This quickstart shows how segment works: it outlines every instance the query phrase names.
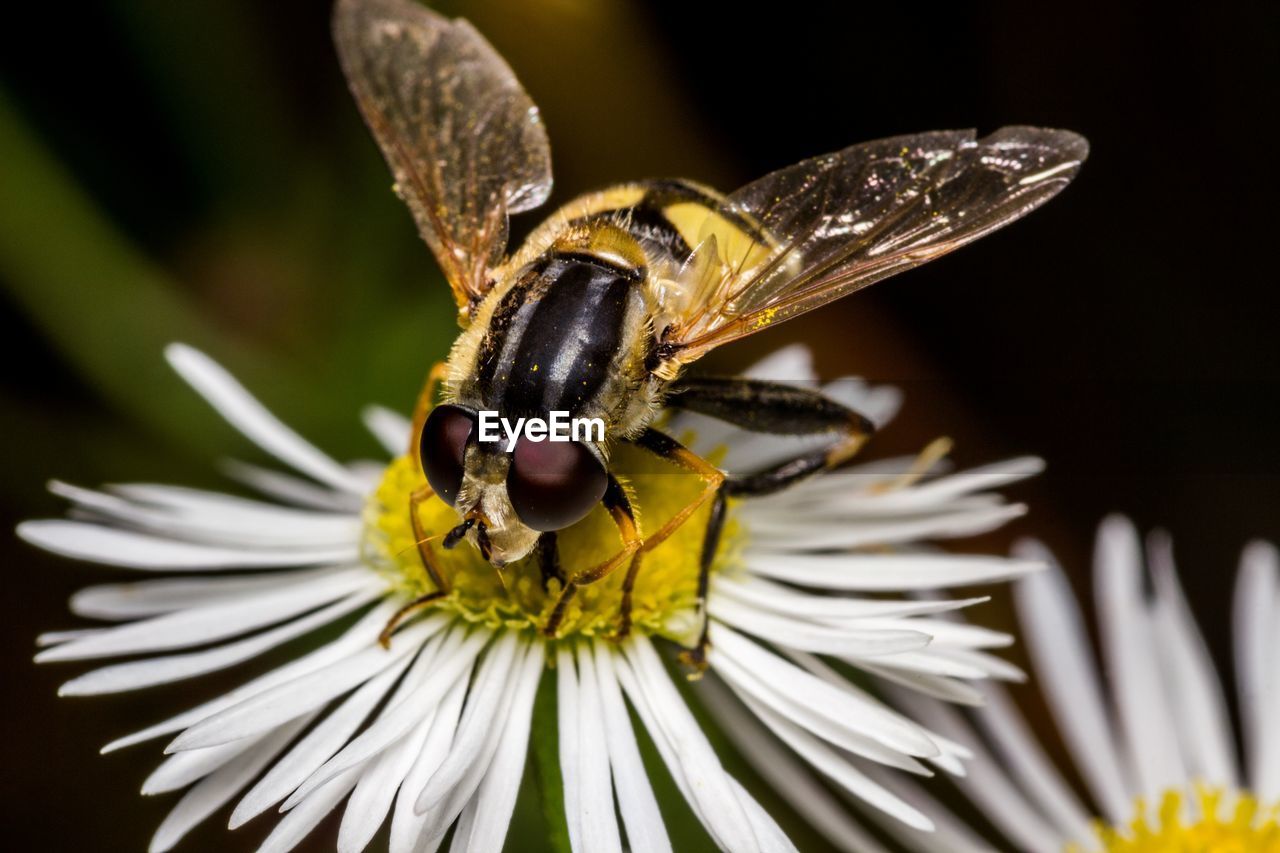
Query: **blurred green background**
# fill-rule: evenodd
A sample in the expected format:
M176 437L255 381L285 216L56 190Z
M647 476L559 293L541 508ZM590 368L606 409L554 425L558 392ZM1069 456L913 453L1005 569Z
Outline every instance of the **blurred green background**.
M1091 137L1094 154L1076 184L1036 216L947 259L713 355L711 367L730 371L793 339L809 342L826 377L852 372L905 387L908 404L898 424L876 440L875 454L914 450L938 433L955 436L962 465L1029 451L1046 456L1050 472L1013 494L1034 507L1029 519L965 548L1004 548L1015 534L1042 535L1079 571L1085 564L1096 519L1115 509L1174 531L1189 589L1219 659L1227 660L1227 597L1237 552L1248 536L1280 537L1279 293L1269 259L1276 191L1268 122L1275 75L1275 5L1152 12L1082 5L783 4L769 11L734 5L569 0L438 4L473 21L509 60L543 111L551 135L557 182L553 204L618 179L679 174L729 189L779 166L860 140L922 129L1026 123L1071 127ZM0 514L5 526L62 509L42 491L49 476L86 484L139 479L223 487L212 459L258 457L170 374L159 355L165 342L181 339L211 352L302 433L341 458L375 453L355 416L367 401L408 409L430 363L443 355L454 334L451 300L343 86L329 40L327 1L103 0L7 12L0 34L0 327L7 345L0 369L4 461ZM37 631L73 625L63 603L70 591L107 573L44 556L4 536L4 758L0 781L11 849L141 850L173 799L139 800L136 790L159 756L150 746L98 759L98 745L178 709L235 678L108 700L55 700L56 685L71 673L29 663ZM183 843L182 850L250 849L267 827L262 820L229 837L214 818ZM524 815L518 850L541 832L537 813ZM307 849L332 849L332 820ZM990 605L982 616L1007 625L1002 605ZM532 214L514 223L517 237L538 219ZM701 835L677 837L698 850Z

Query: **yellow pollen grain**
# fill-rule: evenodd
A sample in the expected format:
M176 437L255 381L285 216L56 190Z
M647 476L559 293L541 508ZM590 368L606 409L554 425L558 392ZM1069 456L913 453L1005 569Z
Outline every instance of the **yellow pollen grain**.
M1102 846L1095 849L1109 853L1280 853L1280 802L1264 808L1254 796L1243 792L1227 799L1221 790L1199 788L1188 809L1183 792L1171 791L1164 793L1154 820L1150 816L1146 803L1140 798L1135 806L1135 818L1126 826L1110 827L1099 823L1094 827ZM1080 848L1068 847L1068 853L1079 853Z
M543 628L558 596L561 584L553 578L544 591L540 564L536 552L497 571L467 541L448 551L440 547L438 539L430 545L442 574L452 587L449 596L432 605L489 627ZM701 508L666 541L645 556L632 593L632 629L684 641L697 626L695 608L699 557L710 504ZM389 578L402 594L415 597L435 590L420 559L409 514L409 494L423 486L426 480L409 455L392 461L365 511L364 561ZM643 533L656 528L702 492L701 480L630 445L617 447L609 466L627 490ZM560 625L559 635L611 636L617 629L625 566L596 583L579 588ZM560 568L567 577L598 564L617 552L621 544L615 524L600 506L583 520L558 534ZM438 537L460 523L457 510L434 497L419 506L419 515L426 537ZM738 564L743 536L731 503L713 573Z

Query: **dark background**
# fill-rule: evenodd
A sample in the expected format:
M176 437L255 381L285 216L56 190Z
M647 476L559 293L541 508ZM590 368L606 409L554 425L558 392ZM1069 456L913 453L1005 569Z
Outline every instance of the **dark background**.
M1024 123L1073 128L1090 138L1093 154L1074 186L1034 216L947 258L715 355L715 367L733 369L792 339L810 342L827 377L850 371L905 387L908 403L898 423L877 441L882 453L916 449L937 433L953 435L962 465L1030 451L1048 459L1048 473L1010 492L1033 507L1029 518L968 547L1005 548L1013 535L1040 535L1060 552L1083 588L1093 528L1103 513L1121 511L1174 532L1186 585L1219 661L1229 659L1229 598L1236 558L1248 537L1280 538L1280 296L1270 258L1275 240L1275 4L1120 7L1114 4L779 4L766 11L743 5L493 1L445 6L472 19L510 61L543 111L553 140L559 201L617 179L678 174L729 189L770 170L860 140L923 129ZM219 486L209 454L253 455L166 373L159 349L169 339L191 340L228 364L293 425L342 457L374 452L354 418L366 400L407 408L428 365L451 340L449 299L344 91L327 34L327 2L113 0L8 12L0 33L0 335L0 416L5 463L0 502L2 526L61 510L41 489L50 475L82 483L149 479ZM139 801L135 790L158 757L152 746L98 759L96 746L191 703L189 692L59 702L54 690L70 672L29 663L37 631L71 626L64 597L106 572L46 557L5 535L3 765L0 794L9 849L141 849L173 798ZM223 849L229 839L213 819L179 849ZM984 615L1004 624L1001 604Z

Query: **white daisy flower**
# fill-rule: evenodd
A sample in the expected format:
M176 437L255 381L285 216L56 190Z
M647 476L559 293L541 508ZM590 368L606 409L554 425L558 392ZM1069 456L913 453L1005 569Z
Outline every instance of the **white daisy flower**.
M1245 548L1236 580L1234 613L1235 665L1243 765L1222 685L1178 581L1169 538L1156 534L1148 540L1145 557L1136 531L1126 519L1114 516L1102 523L1095 548L1094 586L1104 677L1099 672L1086 623L1063 572L1041 545L1026 542L1016 550L1022 557L1049 561L1052 570L1021 581L1016 589L1020 623L1041 689L1087 796L1083 801L1048 757L1006 692L986 685L986 707L972 716L976 729L952 709L906 698L907 705L937 730L974 747L968 777L956 783L1008 843L1027 851L1100 850L1115 853L1161 853L1165 851L1265 853L1280 851L1280 631L1280 561L1273 545L1257 541ZM925 850L986 850L992 846L955 820L948 820L950 833L911 836L911 846ZM929 802L921 790L907 793L915 803Z
M147 795L187 789L153 838L151 850L167 850L200 821L234 800L232 828L274 807L284 812L262 849L289 850L345 799L338 849L360 851L388 819L392 851L434 850L452 827L451 850L501 850L523 773L536 693L545 674L557 690L559 763L568 836L577 851L672 849L640 755L628 708L641 720L677 785L717 845L731 851L793 849L775 822L724 768L673 681L660 650L695 635L699 526L694 519L650 555L634 589L633 632L622 643L609 639L618 620L618 577L581 588L553 641L539 631L556 596L533 559L511 564L500 574L468 546L439 555L453 582L450 595L401 623L385 648L378 637L398 608L429 590L408 512L408 496L425 481L408 456L410 424L386 409L369 410L367 424L395 458L388 463L339 464L282 424L220 367L195 350L175 345L167 353L173 367L237 429L294 471L288 474L235 463L230 472L271 500L255 500L165 485L121 485L95 491L55 482L52 489L73 503L73 519L26 522L18 530L27 541L63 555L169 577L89 587L71 599L75 614L119 624L41 636L41 662L145 656L95 669L64 684L63 695L107 694L174 682L235 666L296 638L315 638L316 649L211 701L107 744L106 751L166 737L168 757L142 786ZM1039 471L1039 460L1021 459L962 473L939 475L937 445L918 459L881 460L817 477L783 493L733 504L709 594L711 699L736 736L762 722L802 759L854 794L915 827L929 828L929 819L863 771L872 765L928 774L927 763L958 771L966 750L893 710L846 676L856 670L948 700L974 701L973 681L1017 674L985 650L1008 642L1008 636L938 618L982 599L916 601L883 594L1006 580L1039 566L1035 559L949 555L921 543L985 532L1024 512L987 490ZM615 457L647 518L663 518L700 488L625 447ZM668 427L703 448L728 447L724 467L753 469L797 448L692 418L676 418ZM569 567L617 544L610 522L596 513L563 533L561 559ZM830 386L830 392L883 424L897 407L897 393L851 381ZM792 348L770 359L756 374L791 377L811 374L806 352ZM802 811L845 832L859 832L816 788ZM419 521L429 536L458 524L453 509L436 500L422 506ZM774 777L798 760L787 754L767 772Z

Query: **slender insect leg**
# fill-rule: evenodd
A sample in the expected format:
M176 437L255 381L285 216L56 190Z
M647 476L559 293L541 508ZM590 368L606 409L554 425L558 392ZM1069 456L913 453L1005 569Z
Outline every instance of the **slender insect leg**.
M708 500L718 495L726 476L721 471L667 435L650 427L634 440L635 444L676 465L690 471L704 480L704 490L663 525L658 531L644 538L644 542L634 558L623 583L617 639L624 639L629 633L631 626L632 592L645 555L663 542L681 526ZM699 611L706 609L701 605L705 598L705 581L700 581ZM723 511L721 506L719 513L722 525ZM709 565L710 559L704 554L704 559Z
M405 619L413 613L428 606L432 603L446 596L448 592L441 590L437 590L417 597L398 609L390 618L379 635L379 643L384 649L389 649L394 631Z
M701 677L707 667L706 652L709 645L709 617L707 609L707 600L710 572L722 535L727 506L726 489L722 488L715 493L700 555L696 602L698 613L700 617L700 628L696 645L681 651L678 658L689 670L690 678L695 680Z
M428 415L434 406L434 399L437 388L447 372L447 366L445 362L436 362L431 369L427 379L415 405L409 439L409 451L417 467L421 468L420 447L422 430Z
M698 644L682 652L681 660L691 667L694 678L704 670L709 624L705 601L710 572L723 530L726 498L770 495L814 474L839 465L853 457L872 435L874 427L866 417L814 390L758 380L735 378L696 378L677 382L666 405L704 414L755 432L789 435L835 434L831 444L754 473L725 479L719 490L706 528L700 562L698 605L702 623Z
M632 558L642 544L633 509L622 485L610 474L609 479L602 502L616 525L622 542L622 549L603 562L574 576L566 581L543 630L547 636L554 637L564 617L565 610L576 594L578 587L601 580Z
M541 533L538 542L538 554L544 592L548 588L549 582L553 579L559 580L563 586L565 579L559 560L556 533L552 531Z
M873 486L871 490L877 493L886 493L910 487L923 478L938 462L949 454L953 446L952 439L945 437L939 437L930 442L918 455L908 470L889 481Z
M436 589L409 602L394 613L380 633L379 641L384 648L389 648L392 634L401 622L411 614L448 595L450 588L436 563L434 553L430 547L430 542L443 536L428 538L422 526L418 510L421 504L436 495L429 485L424 485L410 494L409 509L411 525L419 555L426 572Z
M666 406L707 415L753 432L796 436L832 433L835 440L827 447L804 454L773 468L735 480L734 493L758 495L778 491L816 472L839 465L856 455L874 432L874 425L863 415L815 390L766 381L741 378L708 378L685 379L674 384Z

